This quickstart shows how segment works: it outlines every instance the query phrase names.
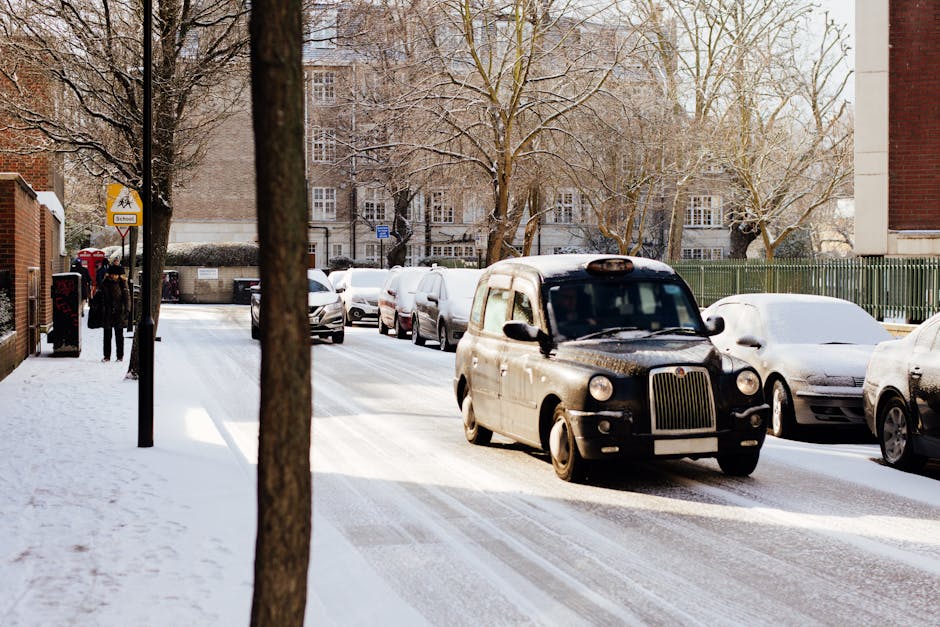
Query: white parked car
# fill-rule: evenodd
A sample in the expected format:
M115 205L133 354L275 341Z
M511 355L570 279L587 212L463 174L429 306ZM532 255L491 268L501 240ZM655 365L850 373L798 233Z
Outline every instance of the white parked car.
M324 272L318 269L307 269L308 293L308 316L311 337L330 338L334 344L343 343L345 334L343 303ZM261 286L257 285L250 288L251 338L260 340L260 331L262 323L261 314Z
M346 275L341 280L337 290L341 295L346 310L346 324L350 326L353 322L378 321L378 299L380 289L389 273L389 269L359 268L353 268L346 271Z
M718 316L724 318L725 330L711 338L721 351L750 363L758 372L764 384L765 398L772 408L771 432L778 437L791 437L804 425L865 425L862 391L867 365L875 345L892 337L883 326L860 307L848 301L824 296L789 294L745 294L723 298L703 311L703 318Z

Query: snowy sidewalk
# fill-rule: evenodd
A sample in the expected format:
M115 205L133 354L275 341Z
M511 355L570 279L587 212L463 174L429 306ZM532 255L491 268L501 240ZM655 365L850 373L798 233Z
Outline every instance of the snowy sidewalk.
M124 378L127 363L101 363L101 331L82 328L83 344L80 358L53 357L51 346L43 342L41 355L28 358L0 384L0 559L0 625L238 625L250 622L255 532L255 468L252 456L237 448L231 435L220 431L205 405L202 374L181 369L172 352L185 349L168 342L156 343L154 448L137 449L137 382ZM347 541L328 522L314 517L314 568L311 564L307 617L308 625L419 624L423 622L379 581ZM186 324L179 316L165 316L160 325L169 336L173 324Z

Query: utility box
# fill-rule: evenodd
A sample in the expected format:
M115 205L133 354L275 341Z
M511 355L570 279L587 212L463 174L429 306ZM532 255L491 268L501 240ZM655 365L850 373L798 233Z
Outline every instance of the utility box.
M58 356L65 356L78 357L81 351L81 343L80 322L84 314L81 287L82 276L76 272L52 274L51 294L53 307L53 327L51 332L46 335L53 348L53 355Z
M250 289L251 287L260 283L260 278L235 278L233 281L233 303L246 305L250 304Z

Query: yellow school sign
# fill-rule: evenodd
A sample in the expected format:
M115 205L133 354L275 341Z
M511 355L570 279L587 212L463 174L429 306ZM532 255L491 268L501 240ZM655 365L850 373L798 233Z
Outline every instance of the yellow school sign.
M142 212L142 202L136 190L132 190L120 184L114 183L107 185L107 225L118 227L137 227L143 225Z

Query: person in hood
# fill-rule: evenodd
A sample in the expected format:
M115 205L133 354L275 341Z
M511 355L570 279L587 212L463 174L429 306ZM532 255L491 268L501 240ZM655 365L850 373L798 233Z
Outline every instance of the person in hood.
M115 262L109 266L106 274L98 287L101 300L102 311L103 349L103 363L111 360L111 337L113 332L116 351L116 361L122 362L124 354L124 342L123 329L126 325L128 315L130 308L130 296L127 280L124 269L120 262Z

